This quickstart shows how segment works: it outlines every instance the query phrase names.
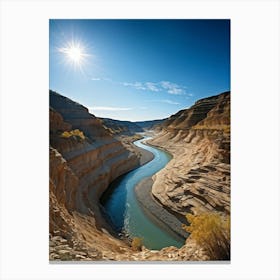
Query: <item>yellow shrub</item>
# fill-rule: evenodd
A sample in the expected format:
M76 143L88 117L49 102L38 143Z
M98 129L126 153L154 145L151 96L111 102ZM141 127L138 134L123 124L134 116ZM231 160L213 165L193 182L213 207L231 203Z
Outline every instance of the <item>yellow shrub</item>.
M68 138L72 136L71 135L70 132L66 131L65 131L60 135L64 138Z
M132 239L131 246L134 251L140 251L142 246L142 238L136 237L135 237Z
M183 227L187 232L191 233L191 237L196 241L196 243L204 249L212 260L230 260L230 220L229 216L225 217L222 216L217 213L210 213L206 212L197 215L187 214L186 217L190 225L183 225Z
M64 131L61 135L61 137L66 138L68 138L76 136L84 140L85 138L84 134L83 133L83 132L78 129L74 129L76 130L66 131Z

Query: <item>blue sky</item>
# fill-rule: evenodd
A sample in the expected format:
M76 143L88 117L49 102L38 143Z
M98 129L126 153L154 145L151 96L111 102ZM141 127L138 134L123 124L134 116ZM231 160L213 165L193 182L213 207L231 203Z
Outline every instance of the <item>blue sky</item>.
M50 88L80 103L89 108L90 112L99 117L107 117L122 120L136 121L158 119L167 117L182 109L190 107L198 99L230 90L230 20L50 20L50 74Z

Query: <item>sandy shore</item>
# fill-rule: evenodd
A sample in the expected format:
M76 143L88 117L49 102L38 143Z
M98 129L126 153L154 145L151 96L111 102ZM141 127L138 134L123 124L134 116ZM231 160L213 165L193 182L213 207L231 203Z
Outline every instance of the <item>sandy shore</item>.
M182 228L182 222L179 218L174 215L173 215L168 211L160 204L154 198L151 193L151 189L153 184L153 181L151 177L150 177L143 180L135 187L135 191L137 199L145 210L150 214L152 215L171 230L181 237L186 238L187 238L189 234L185 231Z

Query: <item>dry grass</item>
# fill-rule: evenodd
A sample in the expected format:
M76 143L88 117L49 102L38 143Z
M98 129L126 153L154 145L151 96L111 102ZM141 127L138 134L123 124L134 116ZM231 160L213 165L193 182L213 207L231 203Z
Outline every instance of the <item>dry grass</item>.
M142 243L142 238L136 237L135 237L132 239L131 246L134 251L141 251Z
M230 260L230 220L229 216L222 216L217 213L212 213L206 212L198 215L187 214L186 217L190 225L183 225L183 229L190 233L195 242L204 249L212 260Z

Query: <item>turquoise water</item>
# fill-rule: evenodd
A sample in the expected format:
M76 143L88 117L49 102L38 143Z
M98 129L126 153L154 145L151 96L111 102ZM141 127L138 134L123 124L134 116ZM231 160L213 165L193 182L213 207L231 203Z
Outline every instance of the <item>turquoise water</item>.
M131 237L142 237L142 242L148 249L160 249L167 246L175 246L179 248L184 244L184 240L169 230L162 229L164 227L159 227L157 222L151 220L145 213L140 206L135 196L134 188L143 178L151 176L164 167L171 159L170 155L163 151L153 147L148 146L142 143L143 139L133 142L137 146L146 149L154 154L154 159L148 163L122 176L112 183L107 191L104 195L101 202L105 208L106 214L113 225L116 231L121 232L123 231Z

